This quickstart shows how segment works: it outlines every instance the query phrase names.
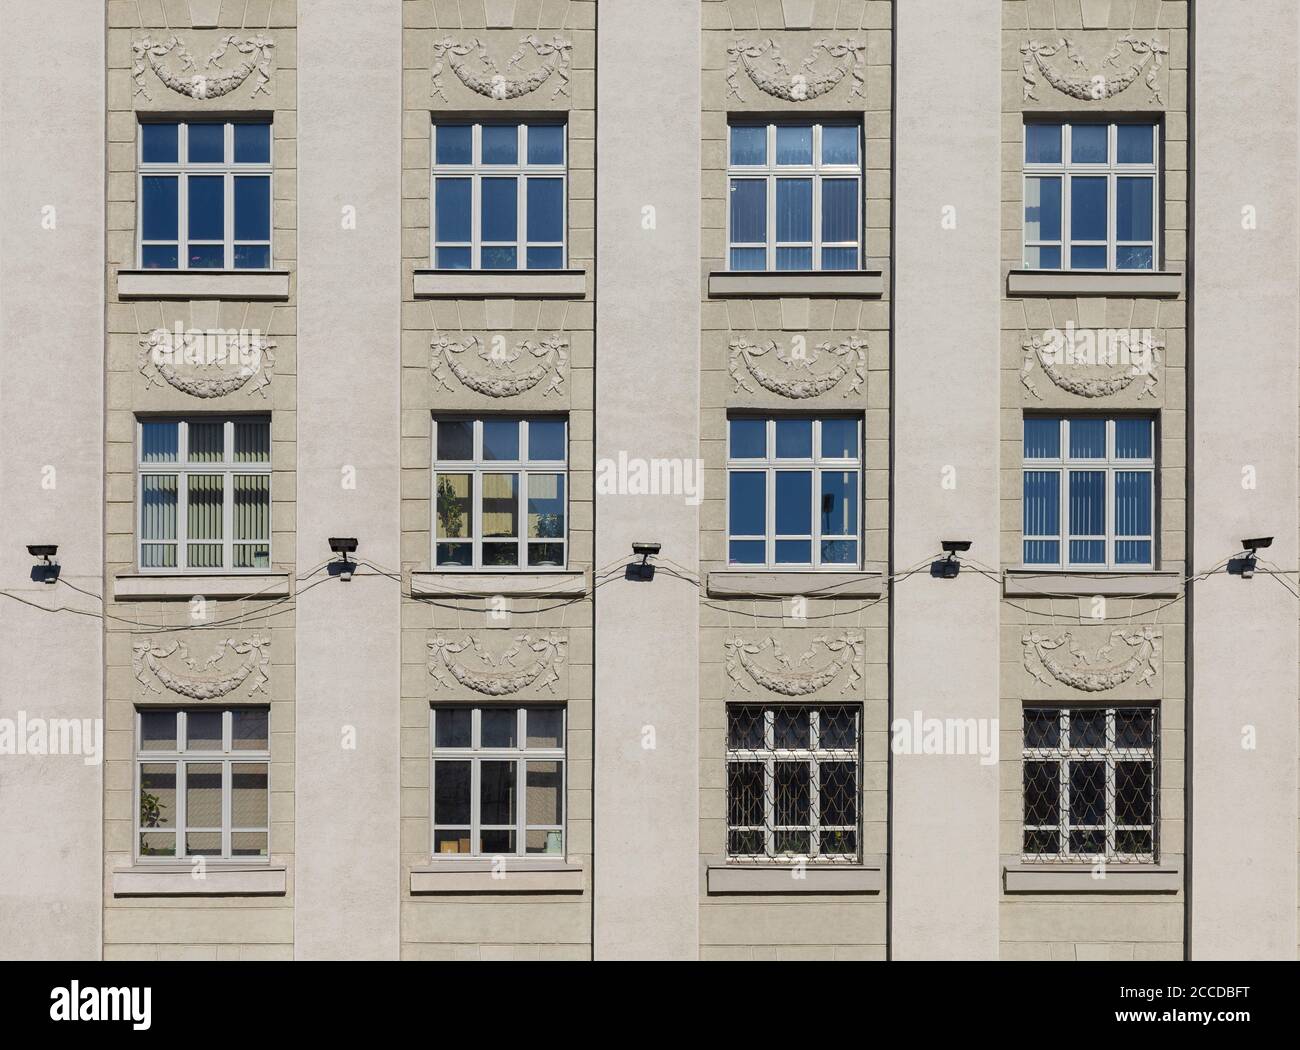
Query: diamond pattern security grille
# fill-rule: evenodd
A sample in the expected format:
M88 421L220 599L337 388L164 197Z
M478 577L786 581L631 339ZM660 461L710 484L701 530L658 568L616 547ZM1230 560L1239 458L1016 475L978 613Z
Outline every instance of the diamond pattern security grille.
M1115 861L1150 862L1156 859L1155 827L1157 707L1027 707L1024 712L1023 776L1024 808L1023 849L1027 861L1093 861L1100 857Z
M735 861L789 862L801 858L824 863L858 862L860 846L859 789L861 707L851 705L819 706L796 705L774 706L739 704L728 706L727 771L728 823L728 859Z

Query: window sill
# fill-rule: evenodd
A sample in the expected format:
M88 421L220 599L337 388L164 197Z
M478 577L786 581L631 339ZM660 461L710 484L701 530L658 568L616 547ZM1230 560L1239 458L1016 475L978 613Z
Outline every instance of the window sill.
M271 271L122 269L117 273L117 294L119 299L189 299L194 298L244 300L288 300L290 293L290 273L286 270Z
M1094 597L1175 597L1183 594L1183 575L1181 571L1157 570L1086 572L1021 568L1004 570L1004 595L1008 597Z
M291 593L290 574L282 572L243 575L235 574L121 574L114 577L114 601L190 600L196 596L212 599L238 599L243 598L270 599L288 597Z
M587 275L584 269L547 270L472 270L416 269L413 278L414 298L429 298L585 298L587 291Z
M589 591L586 571L500 573L416 571L411 574L411 597L463 596L582 597Z
M561 859L523 858L504 858L504 866L498 878L493 870L494 858L487 857L458 860L435 860L410 872L409 887L411 895L452 894L580 894L586 889L583 865Z
M1004 865L1004 887L1006 893L1057 893L1070 894L1089 893L1176 894L1183 886L1181 867L1175 864L1129 865L1107 865L1104 878L1094 878L1091 866L1063 866L1023 864Z
M786 271L768 272L746 271L716 271L709 274L708 292L709 298L748 297L828 297L881 298L884 293L884 280L882 270L861 270L857 271Z
M1008 273L1007 290L1009 296L1048 297L1088 297L1103 296L1157 298L1177 298L1184 288L1182 271L1134 271L1112 272L1012 270Z
M874 572L764 571L760 572L727 571L709 572L707 579L707 592L712 597L837 597L852 598L879 597L883 592L883 574Z
M220 865L210 861L199 878L195 878L195 869L188 864L151 866L143 864L112 870L112 892L115 897L160 897L193 896L217 897L284 896L287 891L287 871L284 865Z
M712 895L858 894L881 894L885 884L883 864L820 866L809 862L802 870L803 878L795 878L796 868L785 864L762 865L710 864L707 868L707 894Z

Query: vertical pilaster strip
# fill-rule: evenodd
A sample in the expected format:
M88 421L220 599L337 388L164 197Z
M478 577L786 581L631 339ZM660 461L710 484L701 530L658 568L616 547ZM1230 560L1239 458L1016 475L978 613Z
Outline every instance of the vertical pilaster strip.
M909 0L896 8L896 216L894 496L894 573L921 565L921 571L894 583L893 719L979 719L995 726L998 715L998 586L969 566L953 579L931 576L927 563L945 538L973 540L970 557L996 567L999 550L999 412L1001 5L995 0ZM891 934L893 958L994 958L998 950L998 777L996 765L981 764L979 755L896 754L892 780Z
M401 96L401 5L399 0L368 0L363 17L353 0L314 0L299 5L299 452L297 626L296 885L295 956L303 958L396 958L399 941L399 768L400 582L386 573L399 565L399 400ZM361 563L350 583L315 567L329 557L329 536L356 536Z
M598 485L595 518L596 599L595 696L594 948L597 958L694 958L698 951L698 752L699 593L687 577L698 574L699 510L680 495L601 494L602 463L667 460L693 467L699 456L700 285L700 139L701 13L696 0L607 0L598 9L597 114L596 448ZM662 542L661 570L650 583L625 580L621 570L600 582L600 568L630 557L634 539Z
M105 9L102 1L74 0L56 5L1 0L4 33L0 43L0 343L5 361L0 390L0 585L9 595L0 606L0 718L13 721L11 744L27 750L37 719L61 741L57 720L76 719L79 737L85 729L102 744L103 706L101 591L103 584L103 488ZM101 956L102 884L102 767L91 755L16 753L5 751L0 764L0 957L30 959L97 959ZM27 543L57 543L61 574L55 586L33 578ZM48 42L34 58L32 44ZM62 606L78 612L45 612Z
M1297 957L1297 808L1298 770L1297 699L1300 694L1296 587L1300 405L1300 340L1297 184L1297 9L1289 0L1259 0L1245 13L1238 6L1202 1L1194 4L1194 251L1192 384L1192 566L1201 573L1238 549L1245 538L1272 534L1273 546L1260 552L1260 570L1252 580L1221 571L1193 585L1191 640L1191 771L1190 954L1196 959ZM1271 568L1290 571L1270 579Z

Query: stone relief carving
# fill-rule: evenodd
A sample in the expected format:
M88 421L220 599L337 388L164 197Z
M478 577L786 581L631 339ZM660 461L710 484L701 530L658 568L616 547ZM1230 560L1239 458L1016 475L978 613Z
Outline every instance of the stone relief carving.
M150 387L166 384L193 397L211 399L228 395L245 387L265 398L267 387L271 384L276 343L259 334L221 331L204 332L188 331L176 336L164 329L155 329L139 341L138 369ZM193 365L195 371L184 371L177 368L178 361ZM205 344L216 340L216 348L200 346L200 340Z
M1024 667L1031 677L1048 686L1059 684L1084 692L1104 692L1131 681L1136 685L1147 685L1157 677L1162 632L1150 625L1136 630L1118 628L1110 632L1109 642L1090 654L1081 649L1069 631L1053 639L1035 630L1027 631L1022 638ZM1108 662L1120 644L1128 650L1128 656L1118 662ZM1059 659L1054 653L1062 648L1069 656L1068 660Z
M1137 394L1137 400L1147 397L1155 398L1165 344L1148 332L1136 337L1120 331L1115 334L1114 356L1118 370L1105 375L1069 374L1094 362L1071 360L1057 351L1057 344L1045 337L1026 336L1022 343L1024 355L1020 375L1021 384L1036 398L1042 400L1043 396L1036 386L1032 373L1036 364L1053 384L1067 393L1090 399L1109 397L1128 389L1141 377L1142 385Z
M522 340L511 350L480 348L477 355L490 367L488 372L474 372L465 367L462 356L480 343L474 335L459 344L443 334L432 343L431 369L433 378L447 391L454 390L446 375L448 371L467 388L493 398L513 397L536 388L549 377L549 381L542 391L543 397L554 393L561 394L569 358L569 342L556 334L538 341ZM525 358L519 371L513 366L526 354L534 363Z
M733 339L730 344L729 370L735 384L732 392L755 390L749 383L750 377L762 388L786 398L799 400L817 397L835 388L847 377L852 381L842 395L846 397L861 390L866 377L866 341L857 337L851 337L833 346L828 342L819 343L812 354L797 355L780 350L772 340L762 347L743 339ZM833 367L825 372L814 372L811 367L824 353L837 359ZM783 370L770 370L761 359L774 352L776 359L784 366Z
M428 641L428 669L433 678L445 687L451 685L444 673L448 673L460 685L485 695L500 696L514 694L534 684L554 692L554 684L560 681L560 670L566 658L567 639L554 632L541 635L524 634L514 637L514 644L498 658L492 655L472 635L457 643L442 635ZM472 666L459 659L459 654L469 651L478 660L478 666ZM516 667L515 660L521 654L535 654L527 663Z
M198 71L192 55L178 37L173 35L164 41L155 41L148 35L132 43L134 61L132 76L136 86L135 94L153 100L145 85L145 71L151 68L162 83L173 91L199 101L222 97L236 90L251 76L256 75L251 97L255 98L261 93L269 94L275 43L262 35L246 38L234 35L225 36L207 58L204 69L212 72ZM243 57L235 67L227 69L222 66L222 60L231 46ZM179 72L168 67L166 60L174 52L182 66Z
M744 101L737 74L743 71L754 85L767 95L787 101L800 102L817 98L832 92L847 76L853 82L850 97L865 97L865 41L848 37L839 41L823 39L814 43L797 72L792 73L776 41L770 38L756 43L741 38L728 47L727 96Z
M1040 74L1051 87L1071 97L1085 101L1099 101L1111 98L1125 90L1145 73L1144 80L1151 93L1148 102L1164 104L1158 80L1164 57L1168 55L1168 47L1156 37L1146 40L1127 35L1118 39L1104 59L1098 72L1088 72L1087 64L1070 38L1062 38L1054 44L1029 40L1019 48L1023 58L1023 99L1029 101L1039 101L1035 92ZM1072 72L1061 72L1048 61L1063 51L1072 68ZM1128 67L1121 69L1119 64L1126 48L1130 54ZM1108 72L1111 68L1119 71L1113 74Z
M150 692L161 693L163 689L194 700L210 700L225 697L251 678L251 694L264 692L269 679L265 670L270 661L270 638L255 634L242 642L228 638L220 641L214 653L201 666L191 656L183 639L156 646L149 637L133 644L132 664L136 680ZM177 653L187 670L183 671L167 666L162 662ZM223 660L231 653L243 658L236 666L223 665Z
M725 665L728 676L736 687L746 692L751 692L751 682L766 690L788 696L806 696L830 685L844 673L840 693L847 692L863 677L859 666L863 659L863 635L859 632L850 631L837 636L820 636L813 639L812 644L793 664L776 639L770 636L760 640L749 640L735 635L723 643L727 653ZM771 657L769 665L761 664L757 658L767 651ZM813 662L823 653L828 657L819 664Z
M482 96L499 101L525 96L540 88L554 76L556 84L550 98L568 94L572 42L558 35L546 41L533 33L521 39L519 46L506 62L504 69L490 56L485 45L478 38L462 41L447 37L433 43L432 94L449 102L442 80L445 66L449 66L457 78L469 89ZM526 73L518 68L530 52L541 63ZM471 69L470 54L478 67Z

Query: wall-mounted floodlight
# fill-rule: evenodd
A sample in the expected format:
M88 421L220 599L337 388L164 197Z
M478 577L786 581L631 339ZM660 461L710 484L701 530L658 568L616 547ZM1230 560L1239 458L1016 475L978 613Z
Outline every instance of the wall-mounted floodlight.
M1256 550L1269 548L1273 541L1273 536L1243 539L1241 543L1246 555L1239 561L1240 569L1240 576L1244 579L1252 578L1257 566Z
M950 560L955 558L956 553L968 551L972 545L972 541L968 540L945 540L940 542L943 551L949 555Z
M642 559L640 563L632 567L641 579L652 579L654 570L653 566L649 565L648 560L651 556L658 555L661 549L661 543L648 541L633 541L632 546L634 555L639 555Z
M37 567L43 574L44 582L48 584L56 583L58 576L57 567L52 560L57 553L58 548L57 544L30 544L26 546L29 556L43 558L43 564Z
M933 563L931 569L932 575L944 579L956 578L960 571L960 563L957 559L957 554L969 550L973 542L969 540L942 540L941 544L942 550L947 554L947 558Z
M328 541L332 552L341 556L341 563L337 571L337 575L344 583L351 580L355 563L349 560L348 555L355 552L358 546L357 538L337 537L331 537Z

